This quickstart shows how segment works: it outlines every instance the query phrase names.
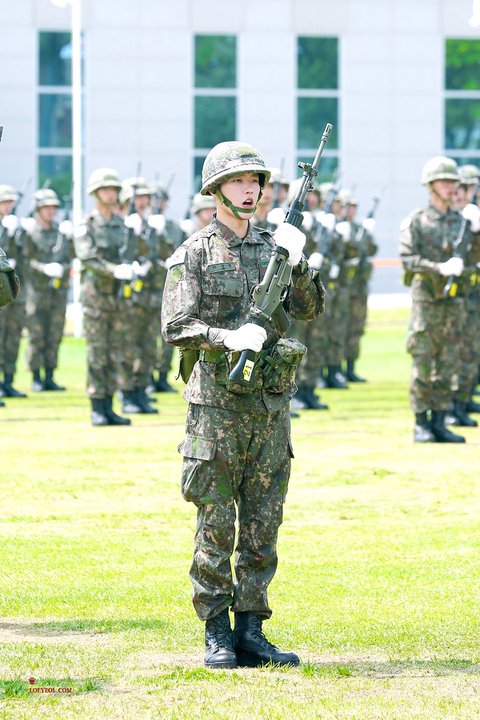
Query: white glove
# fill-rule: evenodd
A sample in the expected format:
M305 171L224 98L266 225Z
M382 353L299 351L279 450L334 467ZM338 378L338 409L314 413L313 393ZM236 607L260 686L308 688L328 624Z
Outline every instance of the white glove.
M32 234L35 228L36 223L34 218L31 217L21 218L20 224L24 231L29 234Z
M302 231L306 233L310 231L313 225L313 218L312 214L308 211L304 211L306 212L303 212L303 221L301 227Z
M8 237L13 237L19 225L19 221L16 215L9 214L5 216L2 220L2 225L7 231Z
M284 210L280 207L271 209L267 215L267 222L273 225L279 226L284 222L286 214Z
M142 232L142 228L143 222L141 217L138 213L134 213L127 216L124 220L125 226L133 231L135 235L140 236Z
M137 261L133 261L132 268L133 274L139 277L145 277L148 273L152 266L152 262L148 260L142 264Z
M335 229L336 221L337 223L336 216L332 213L324 213L319 221L325 228L331 232Z
M179 224L182 230L188 238L189 237L195 232L195 227L194 223L190 218L186 218L186 219L181 220ZM153 217L164 217L162 216L150 216Z
M155 214L149 216L147 221L148 225L156 231L159 236L164 232L166 223L165 218L162 214Z
M350 241L351 235L351 223L347 221L338 222L335 228L337 232L342 238L346 242Z
M10 265L12 269L16 269L15 268L17 264L17 263L16 259L12 258L7 258L7 261L9 265Z
M462 258L456 257L452 257L447 261L439 264L438 269L439 273L443 276L448 277L453 275L458 277L462 275L464 267L464 262Z
M470 221L472 232L476 233L480 232L480 208L472 203L468 203L463 209L462 214L464 218Z
M267 336L265 329L258 325L251 323L247 323L232 331L228 331L223 344L230 350L236 351L251 350L255 352L260 352Z
M362 222L362 225L365 230L371 234L373 234L375 230L376 224L376 222L374 218L364 218Z
M44 274L51 278L59 278L63 277L64 269L63 265L57 262L45 263L43 270Z
M321 253L317 252L313 252L308 259L308 264L311 269L315 270L319 270L322 266L324 260L324 256Z
M120 280L129 281L133 279L133 268L131 264L123 263L115 266L113 274L114 278Z
M294 226L287 223L283 223L277 227L277 228L273 234L273 239L276 245L285 249L288 251L288 263L293 266L298 265L302 256L302 252L306 241L306 238L304 234Z
M329 272L329 277L334 280L338 278L340 271L340 266L336 264L332 264L332 265Z
M68 238L72 238L73 236L73 223L69 220L63 220L59 225L59 232Z

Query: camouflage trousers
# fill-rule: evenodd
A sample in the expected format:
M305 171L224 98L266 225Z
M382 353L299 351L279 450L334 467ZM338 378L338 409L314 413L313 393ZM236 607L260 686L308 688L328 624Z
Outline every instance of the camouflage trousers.
M160 331L160 308L142 305L128 300L121 300L124 306L125 328L127 338L122 350L121 373L122 383L121 390L130 391L136 388L146 388L150 382L155 363L157 337Z
M368 286L364 285L357 287L352 287L349 298L348 322L347 326L345 350L345 359L353 361L357 360L360 355L360 341L365 331L367 316Z
M324 350L325 354L324 359L324 365L329 366L340 366L344 357L348 322L349 298L349 288L341 285L337 284L329 302L329 296L327 295L326 311L324 316L325 328Z
M179 449L183 456L182 491L183 497L197 505L197 526L194 543L194 552L190 575L193 586L193 604L199 618L205 621L230 606L234 612L252 611L265 618L271 617L266 590L277 569L277 535L283 516L283 505L287 491L291 460L290 424L288 404L279 412L268 414L238 413L207 406L189 404L186 425L186 436ZM238 534L235 548L235 524L238 517ZM233 574L231 560L234 551Z
M120 309L120 301L113 296L102 298L102 307L92 304L84 304L83 311L83 325L87 348L87 394L91 398L101 399L114 394L121 384L121 370L122 348L127 339L125 335L125 321Z
M0 312L0 370L4 373L13 375L15 374L20 342L23 329L26 323L26 314L25 301L19 301L18 298Z
M458 389L458 368L459 346L463 313L463 300L459 298L432 302L413 302L407 342L407 350L412 356L413 363L410 386L410 407L415 414L430 410L445 411L451 409L453 392Z
M42 369L56 369L58 362L58 352L63 336L65 322L67 299L67 289L49 289L39 291L29 288L26 304L26 321L28 329L29 339L27 347L27 365L32 372Z
M315 387L323 364L322 352L324 339L322 334L325 332L323 316L320 316L308 322L294 322L290 335L304 344L308 349L297 370L296 377L296 381L299 386Z
M465 299L465 306L462 324L459 351L458 376L458 389L455 395L455 399L464 402L468 402L477 384L478 376L478 369L480 361L480 297L473 296Z

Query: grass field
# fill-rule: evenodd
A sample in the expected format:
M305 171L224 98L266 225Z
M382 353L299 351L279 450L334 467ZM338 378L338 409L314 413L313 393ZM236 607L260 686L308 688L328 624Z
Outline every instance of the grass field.
M240 718L248 720L333 719L365 720L480 719L479 568L480 488L478 478L480 429L466 429L466 446L414 445L408 398L409 359L404 350L407 310L372 310L358 371L369 378L368 384L351 386L348 391L322 391L322 399L331 406L328 412L303 411L292 427L295 458L279 545L280 566L269 591L274 616L265 626L267 636L280 647L298 651L304 663L298 668L216 671L203 669L203 627L194 616L188 575L195 522L195 507L182 501L179 490L180 458L175 449L182 438L186 406L180 395L158 395L160 415L135 417L131 428L91 428L85 393L85 353L83 341L65 338L57 380L68 385L68 393L31 394L27 400L11 400L0 411L2 509L0 517L0 719L120 720ZM17 385L28 390L30 378L20 370Z

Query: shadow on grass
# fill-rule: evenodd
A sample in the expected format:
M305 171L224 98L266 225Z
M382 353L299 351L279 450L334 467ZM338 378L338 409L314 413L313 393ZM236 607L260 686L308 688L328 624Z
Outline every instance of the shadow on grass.
M404 677L433 677L457 675L480 675L480 664L469 660L457 659L448 660L368 661L355 661L343 663L327 661L323 662L307 662L301 665L300 672L305 677L370 677L381 679Z
M137 630L157 630L166 627L168 623L160 619L107 620L75 620L26 623L0 622L0 641L1 639L1 631L5 630L15 634L28 636L29 635L36 636L43 635L47 636L65 633L92 633L96 634L122 632Z

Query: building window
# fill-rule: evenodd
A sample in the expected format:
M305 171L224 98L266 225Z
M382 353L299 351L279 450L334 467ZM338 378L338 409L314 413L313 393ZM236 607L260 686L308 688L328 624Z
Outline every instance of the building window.
M320 182L331 179L338 164L339 132L339 57L338 39L333 37L322 37L300 36L297 39L297 135L296 139L297 161L311 162L315 155L326 123L332 123L334 127L322 157L318 178Z
M71 34L67 32L40 31L38 44L37 155L38 187L48 186L55 190L62 201L71 194L72 174L72 123Z
M480 55L480 40L472 39L446 39L445 44L445 95L444 118L444 138L445 154L454 158L460 164L472 163L480 166L480 76L478 72L478 59Z
M193 139L194 175L194 188L197 192L201 186L201 172L205 156L213 146L222 141L234 140L236 136L237 120L237 50L236 37L231 35L196 35L194 39L194 135Z

